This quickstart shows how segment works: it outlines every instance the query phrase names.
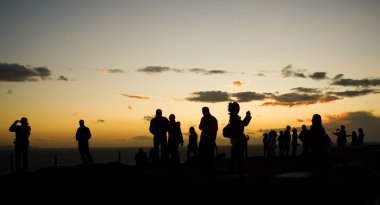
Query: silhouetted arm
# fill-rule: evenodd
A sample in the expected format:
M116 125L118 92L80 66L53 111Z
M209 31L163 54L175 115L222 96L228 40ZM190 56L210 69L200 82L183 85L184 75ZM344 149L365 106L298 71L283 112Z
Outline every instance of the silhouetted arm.
M154 135L154 120L153 118L150 122L150 124L149 129L150 133Z
M88 139L90 139L92 137L91 132L89 128L87 128L88 132Z
M250 113L248 110L245 117L243 120L243 125L246 126L247 126L252 118Z
M204 119L202 116L201 121L199 125L199 129L202 130L204 129Z
M16 132L17 123L20 121L17 120L15 121L14 122L10 127L9 130L11 132Z

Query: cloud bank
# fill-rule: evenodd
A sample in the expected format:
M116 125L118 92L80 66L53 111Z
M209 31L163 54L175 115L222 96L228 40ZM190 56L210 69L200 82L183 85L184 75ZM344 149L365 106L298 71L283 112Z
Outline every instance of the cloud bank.
M51 75L51 71L47 68L43 67L32 67L15 64L0 63L0 81L16 82L37 81L40 79L44 80L48 79Z

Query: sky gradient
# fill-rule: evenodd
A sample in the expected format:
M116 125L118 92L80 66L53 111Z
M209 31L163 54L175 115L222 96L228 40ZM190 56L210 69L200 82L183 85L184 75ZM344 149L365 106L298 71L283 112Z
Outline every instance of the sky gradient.
M93 133L92 146L121 146L152 145L152 137L148 130L150 120L158 107L163 110L163 115L168 116L173 113L182 126L182 132L187 134L190 126L198 126L202 116L201 108L206 105L218 120L220 130L228 121L227 105L232 99L241 103L241 116L250 109L253 118L246 131L252 138L249 143L261 143L262 133L270 129L283 129L288 125L298 128L303 124L309 126L312 115L318 113L322 115L324 124L329 133L342 124L346 125L348 133L362 126L368 141L379 141L380 105L380 23L380 2L372 0L356 1L324 1L162 1L49 1L0 1L0 91L0 146L11 145L15 135L7 130L13 121L24 116L28 118L32 128L31 145L39 147L71 147L76 145L74 135L81 118ZM228 140L224 139L218 131L218 144L229 144Z

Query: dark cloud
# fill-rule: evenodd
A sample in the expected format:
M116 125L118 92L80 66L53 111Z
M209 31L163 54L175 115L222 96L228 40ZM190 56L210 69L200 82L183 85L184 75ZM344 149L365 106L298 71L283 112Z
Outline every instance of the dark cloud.
M150 97L144 96L129 95L127 94L119 94L126 97L135 99L144 100L150 99Z
M192 68L194 69L189 69L190 72L200 74L207 75L220 74L224 74L228 73L228 71L222 70L209 70L198 68Z
M238 92L240 93L235 93L231 94L231 96L237 98L237 101L240 102L249 102L255 100L263 100L267 97L266 95L253 92Z
M290 90L304 93L319 93L321 92L320 89L316 88L310 88L300 87L296 87L298 88L293 88Z
M330 84L332 85L347 86L364 87L376 86L380 86L380 79L376 78L377 79L363 79L355 80L357 79L339 78L335 79L334 77L335 80Z
M160 73L172 71L175 72L184 72L183 70L174 68L158 66L150 66L143 68L136 70L140 72L151 73Z
M106 69L105 71L108 73L125 73L125 71L120 69Z
M310 105L320 103L327 103L341 99L341 98L335 96L312 93L313 94L299 93L287 93L285 94L278 95L272 94L272 96L271 97L273 101L268 102L264 102L261 106L286 106L290 107L297 106Z
M282 72L281 70L283 76L286 77L291 77L306 78L306 76L304 74L304 70L293 70L292 65L290 64L288 65L282 69Z
M329 78L325 75L328 73L324 72L315 72L311 75L309 75L309 77L315 80L322 80L327 79Z
M70 80L66 77L62 75L61 75L56 79L58 80L67 81Z
M154 66L149 66L144 68L138 69L139 72L152 73L159 73L166 72L171 70L172 69L168 67Z
M201 91L199 92L193 92L191 97L186 98L186 100L190 101L201 102L208 102L212 103L221 102L230 101L230 98L228 93L227 92L217 91Z
M38 78L41 78L43 80L49 79L51 75L51 71L48 69L44 67L36 67L34 68L21 65L17 64L14 64L0 63L0 81L19 82L34 81L38 81Z
M370 94L375 94L380 93L380 91L371 89L365 89L361 90L349 90L338 92L328 92L327 94L335 95L341 97L355 97L362 96Z
M324 125L325 129L332 131L336 131L334 130L342 125L345 125L348 134L351 134L352 130L357 132L358 128L363 128L365 135L365 139L364 137L365 142L375 142L373 141L380 142L379 133L380 117L376 116L371 112L363 111L358 111L356 112L351 112L343 113L338 116L328 116L322 121L327 121ZM330 137L334 137L333 143L336 142L336 137L330 133Z

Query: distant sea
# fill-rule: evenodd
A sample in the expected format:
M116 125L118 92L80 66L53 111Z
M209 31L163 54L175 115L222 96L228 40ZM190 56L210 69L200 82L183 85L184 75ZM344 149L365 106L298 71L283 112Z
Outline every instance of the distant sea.
M57 162L58 166L68 166L81 164L81 160L79 152L77 148L29 148L29 171L35 171L39 169L54 166L54 156L57 155ZM106 148L90 148L90 151L94 160L94 163L101 164L112 162L119 162L119 152L121 163L129 165L135 165L135 161L134 157L139 148L139 147ZM0 177L11 173L10 162L10 155L14 155L14 151L13 147L7 147L5 148L0 148ZM263 156L263 149L262 145L249 145L248 150L248 154L250 157L255 156ZM226 153L228 158L230 155L230 146L218 146L218 153ZM179 149L182 162L186 161L187 146L184 146ZM148 154L150 147L143 147L144 151Z

